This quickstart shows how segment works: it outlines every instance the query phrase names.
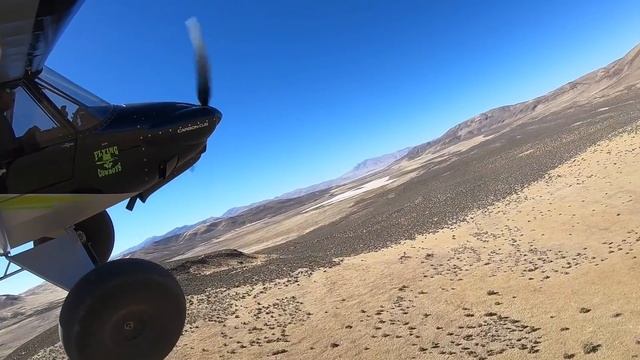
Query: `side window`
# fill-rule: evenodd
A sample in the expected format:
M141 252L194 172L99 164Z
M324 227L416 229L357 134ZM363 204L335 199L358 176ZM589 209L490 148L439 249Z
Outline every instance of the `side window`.
M65 97L61 96L56 92L47 88L41 87L47 97L54 103L63 117L74 124L78 129L86 129L98 123L97 119L83 107Z
M35 132L42 132L54 129L58 126L43 110L22 87L19 87L14 90L14 103L9 116L12 122L12 126L16 137L21 138L30 131Z
M3 133L3 140L4 144L0 144L0 154L14 153L31 153L40 149L73 137L73 134L67 129L60 127L40 106L23 87L19 87L8 89L3 89L0 104L1 104L0 121L4 124L0 124L0 128L6 127Z

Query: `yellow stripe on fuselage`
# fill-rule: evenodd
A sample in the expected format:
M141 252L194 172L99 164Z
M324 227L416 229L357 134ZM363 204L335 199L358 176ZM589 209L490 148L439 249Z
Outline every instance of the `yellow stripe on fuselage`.
M76 202L84 200L80 194L33 194L15 195L9 194L7 195L0 195L0 211L13 210L38 209L50 209L56 206Z

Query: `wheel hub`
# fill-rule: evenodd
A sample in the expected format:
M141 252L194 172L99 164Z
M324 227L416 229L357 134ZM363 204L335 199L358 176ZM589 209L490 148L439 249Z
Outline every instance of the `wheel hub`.
M148 327L148 323L147 319L148 315L143 309L132 309L117 317L118 320L114 321L110 332L113 343L117 346L127 346L144 336Z

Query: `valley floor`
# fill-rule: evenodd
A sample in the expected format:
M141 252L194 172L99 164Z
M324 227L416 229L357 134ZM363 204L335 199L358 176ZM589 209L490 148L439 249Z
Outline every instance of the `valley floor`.
M636 129L600 143L522 191L484 210L475 212L460 224L380 251L346 258L338 266L291 280L227 290L214 290L188 297L191 322L170 359L247 358L337 359L364 358L548 358L567 359L583 357L609 359L637 358L640 354L640 301L638 283L640 276L640 156L640 135Z

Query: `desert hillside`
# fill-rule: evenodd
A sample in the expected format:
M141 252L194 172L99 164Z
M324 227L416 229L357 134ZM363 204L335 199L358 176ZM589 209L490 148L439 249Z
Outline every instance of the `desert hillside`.
M520 123L535 120L569 105L576 105L587 104L621 94L637 86L640 82L640 44L628 52L625 56L606 66L589 73L546 94L528 101L493 109L475 116L453 127L439 138L417 146L410 151L409 157L413 158L423 154L428 150L439 150L466 140L482 135L486 136L494 133L503 131Z
M269 357L297 359L338 358L486 358L490 356L507 359L532 355L536 358L580 358L587 354L592 358L611 359L631 358L640 355L640 300L636 279L640 278L640 186L640 126L599 143L516 194L485 209L471 213L463 222L432 234L421 236L381 251L341 259L341 264L328 270L293 279L220 291L211 291L189 297L191 323L171 359L239 358L262 358Z

